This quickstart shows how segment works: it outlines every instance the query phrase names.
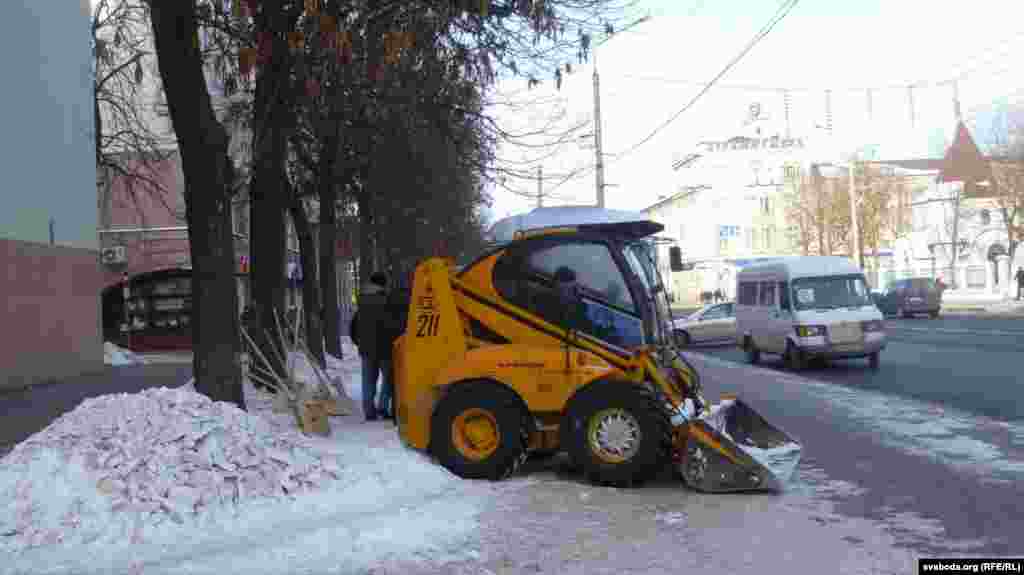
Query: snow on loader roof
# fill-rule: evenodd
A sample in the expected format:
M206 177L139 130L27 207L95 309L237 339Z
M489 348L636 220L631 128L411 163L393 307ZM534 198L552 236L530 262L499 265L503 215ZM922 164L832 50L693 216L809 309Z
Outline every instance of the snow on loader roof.
M488 234L490 241L497 244L509 243L515 239L516 233L569 226L591 226L616 229L616 231L637 237L642 237L661 231L665 226L653 221L641 212L609 209L590 206L559 206L536 208L527 213L503 218L494 224Z

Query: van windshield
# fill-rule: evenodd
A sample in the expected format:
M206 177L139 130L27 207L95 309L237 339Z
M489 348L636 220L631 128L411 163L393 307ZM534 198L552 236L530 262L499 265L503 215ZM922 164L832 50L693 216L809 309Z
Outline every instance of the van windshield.
M832 309L867 306L872 304L864 275L855 275L802 278L792 281L793 302L796 310L827 309Z

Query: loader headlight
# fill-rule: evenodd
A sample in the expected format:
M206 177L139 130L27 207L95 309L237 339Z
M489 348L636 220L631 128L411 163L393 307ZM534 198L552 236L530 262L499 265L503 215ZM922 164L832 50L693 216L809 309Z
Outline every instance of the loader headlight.
M863 332L879 332L883 331L883 325L882 321L878 320L871 320L862 322L862 328Z
M795 327L797 335L800 337L806 337L823 336L826 334L826 330L825 326L799 325Z

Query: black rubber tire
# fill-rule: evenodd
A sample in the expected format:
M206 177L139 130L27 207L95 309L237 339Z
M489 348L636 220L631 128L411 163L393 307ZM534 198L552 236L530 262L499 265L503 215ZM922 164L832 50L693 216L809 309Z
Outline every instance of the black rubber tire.
M880 352L874 352L868 356L869 362L869 367L873 370L878 370L880 367Z
M687 347L691 344L691 340L690 336L686 331L680 330L676 330L674 334L676 342L679 347Z
M744 349L748 363L753 364L759 363L760 359L760 351L758 350L751 337L747 336L744 340Z
M937 319L940 315L940 311L939 310L936 310L929 312L929 317L933 319Z
M790 369L794 371L801 371L806 368L808 363L806 358L803 354L791 341L787 341L785 351L783 356L785 365Z
M651 391L637 384L629 382L599 382L588 387L570 401L562 428L562 440L569 455L573 468L581 470L588 480L595 484L619 487L637 486L655 477L670 460L672 443L671 428L668 415ZM591 418L607 408L619 408L628 412L636 421L640 429L640 446L632 457L620 463L603 462L594 452L589 445L587 429Z
M442 398L432 418L430 449L441 465L459 477L469 479L485 479L496 481L507 478L525 461L528 433L526 428L527 416L518 397L510 390L492 382L473 382L460 384ZM461 413L473 407L489 411L498 422L499 445L491 456L479 461L464 457L455 446L452 439L452 422Z

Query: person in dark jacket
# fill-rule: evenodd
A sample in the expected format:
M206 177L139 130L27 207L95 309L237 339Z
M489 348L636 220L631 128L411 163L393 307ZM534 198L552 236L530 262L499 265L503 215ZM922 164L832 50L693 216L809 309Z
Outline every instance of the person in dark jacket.
M1017 284L1017 295L1016 299L1021 300L1024 296L1024 267L1018 267L1015 277Z
M387 418L391 416L391 397L393 389L391 368L392 344L396 334L393 326L397 324L388 296L387 276L381 272L377 272L370 276L370 282L360 288L357 311L352 320L350 335L354 344L358 347L362 362L362 398L365 421L373 421L381 417ZM382 379L381 391L378 405L376 401L378 377Z

